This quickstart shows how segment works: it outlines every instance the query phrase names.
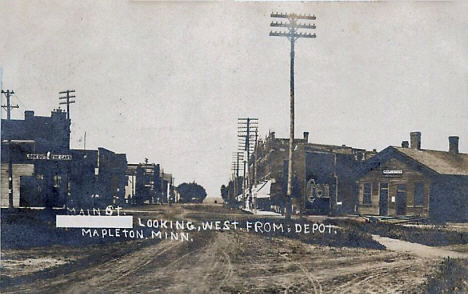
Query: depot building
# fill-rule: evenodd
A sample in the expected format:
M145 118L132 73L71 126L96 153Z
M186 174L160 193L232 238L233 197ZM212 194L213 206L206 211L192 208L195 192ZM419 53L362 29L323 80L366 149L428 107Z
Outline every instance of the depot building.
M459 137L449 137L449 151L442 151L421 149L421 132L411 132L409 141L403 141L401 147L390 146L380 152L373 157L366 161L356 183L358 188L358 211L361 215L406 216L427 217L440 220L468 220L468 154L459 153Z

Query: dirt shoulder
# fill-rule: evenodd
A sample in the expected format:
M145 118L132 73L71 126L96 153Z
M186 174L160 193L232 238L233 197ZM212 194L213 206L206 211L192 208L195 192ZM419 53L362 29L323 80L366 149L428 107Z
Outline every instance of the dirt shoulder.
M88 267L66 272L59 272L55 275L42 279L29 280L15 287L5 289L4 293L190 293L365 293L394 293L398 291L417 291L416 286L424 281L425 275L433 264L430 260L392 252L355 248L335 248L305 244L297 240L278 238L270 238L237 231L227 232L207 232L194 236L194 242L166 241L139 249L132 252L101 263L97 262Z
M190 241L160 240L127 241L106 244L75 247L59 245L49 248L11 249L2 251L2 257L7 263L2 265L2 293L421 293L419 286L439 263L431 259L405 253L362 248L334 247L310 244L299 238L290 238L280 235L254 234L238 230L225 231L202 231L192 233ZM142 209L141 216L147 218L189 218L197 213L197 209L157 207L153 209ZM200 211L198 218L218 218L224 211ZM236 217L235 212L229 211L231 217ZM240 214L239 218L245 218L245 214Z

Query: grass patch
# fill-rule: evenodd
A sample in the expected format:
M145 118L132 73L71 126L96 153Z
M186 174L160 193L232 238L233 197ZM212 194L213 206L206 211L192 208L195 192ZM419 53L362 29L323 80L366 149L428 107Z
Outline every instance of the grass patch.
M427 282L423 286L423 293L432 294L457 294L468 293L468 259L461 259L445 258L442 262L437 270L429 277Z
M372 239L372 235L351 227L349 228L332 228L330 233L327 227L324 233L317 232L307 234L302 232L296 233L280 233L278 232L270 233L271 236L278 237L284 237L292 239L296 239L308 244L320 245L324 246L337 247L362 248L370 249L385 250L385 246ZM312 229L313 222L305 220L300 221L296 220L294 221L283 221L284 225L293 228L297 223L303 226L308 223Z
M226 215L225 211L230 211L229 209L221 207L216 207L206 208L202 205L183 207L194 211L198 211L198 213L190 213L185 216L198 222L221 221L227 220L239 222L239 228L245 230L247 221L254 222L282 224L285 231L256 232L252 231L250 232L267 237L279 237L299 240L304 243L311 244L334 247L339 247L362 248L384 250L385 246L372 239L371 234L358 228L350 226L346 226L333 229L330 234L327 228L326 233L306 233L302 232L296 233L294 229L296 224L304 225L309 224L311 230L314 223L308 220L295 220L287 221L276 216L269 216L261 217L248 213L240 213L238 209L236 215ZM199 213L210 211L212 213ZM291 231L288 232L287 228L291 228ZM324 222L324 224L330 224L330 222Z
M417 227L408 227L396 224L378 223L362 223L352 220L328 220L327 222L346 229L356 230L360 232L378 235L385 237L393 238L415 243L417 243L429 246L444 246L458 244L468 244L468 233L465 232L449 231L441 227L425 228Z

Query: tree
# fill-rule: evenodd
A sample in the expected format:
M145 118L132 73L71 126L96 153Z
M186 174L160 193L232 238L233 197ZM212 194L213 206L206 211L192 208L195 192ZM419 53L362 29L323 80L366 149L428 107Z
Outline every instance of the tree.
M194 182L192 183L184 183L180 184L177 188L177 190L180 195L180 202L185 203L202 203L205 198L206 198L207 194L204 188L200 185Z
M225 203L226 202L230 199L228 199L229 194L229 190L228 187L227 187L223 184L220 189L221 193L221 196Z

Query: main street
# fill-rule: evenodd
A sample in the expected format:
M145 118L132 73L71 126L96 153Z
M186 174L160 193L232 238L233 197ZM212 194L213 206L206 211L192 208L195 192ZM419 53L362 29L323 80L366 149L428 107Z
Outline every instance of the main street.
M194 241L154 240L133 240L102 245L88 245L77 248L62 246L28 249L12 249L2 251L3 267L2 273L3 293L289 293L418 293L418 286L438 263L433 259L391 251L359 248L331 247L308 244L292 238L249 233L240 230L218 231L196 231L191 237ZM145 219L179 219L192 220L217 219L245 219L248 215L218 206L176 206L147 206L127 212Z

